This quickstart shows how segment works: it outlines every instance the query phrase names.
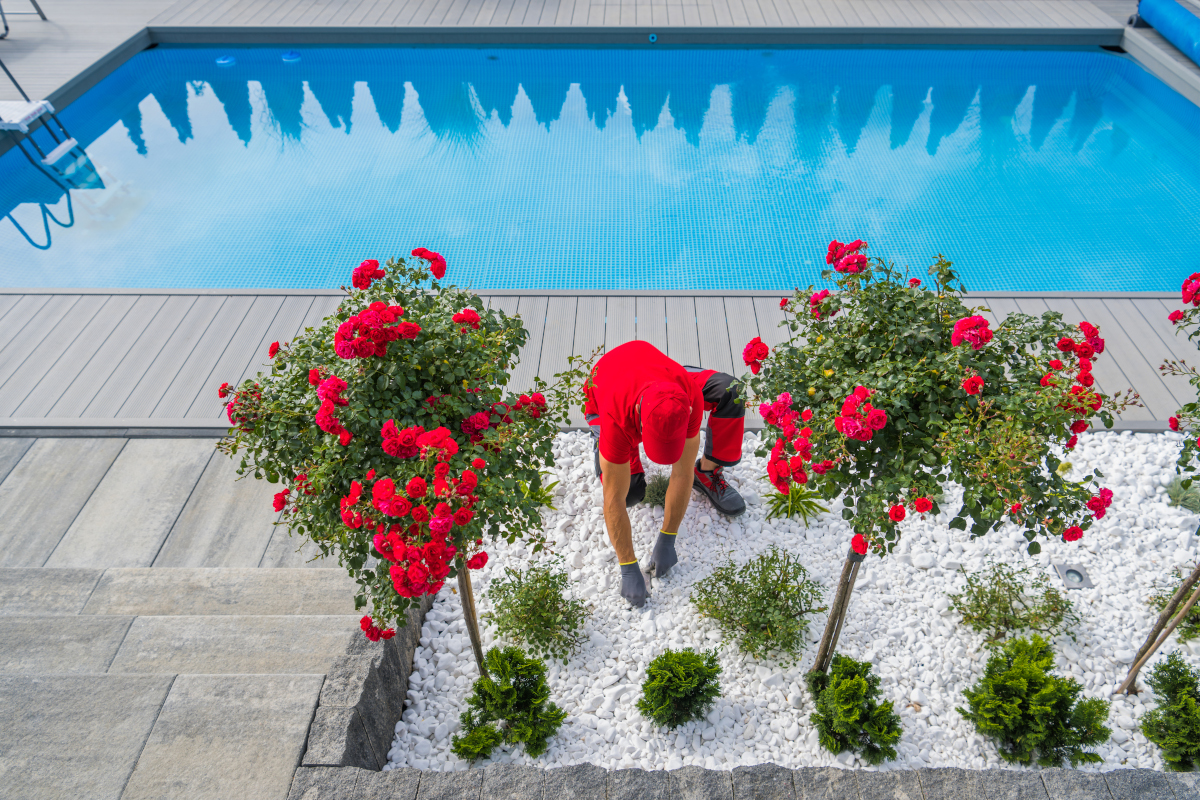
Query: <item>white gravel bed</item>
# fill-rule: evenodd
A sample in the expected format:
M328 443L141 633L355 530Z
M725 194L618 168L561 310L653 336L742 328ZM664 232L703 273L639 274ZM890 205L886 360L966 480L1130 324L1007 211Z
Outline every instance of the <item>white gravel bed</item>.
M665 579L651 582L651 600L635 611L619 595L619 570L606 534L587 432L569 432L557 439L558 510L544 515L547 532L567 561L576 595L593 604L586 631L590 639L568 662L548 666L552 697L569 715L541 759L530 759L521 748L499 748L487 763L533 764L549 767L589 762L605 768L673 769L689 763L720 770L770 761L785 766L866 766L848 752L835 756L820 748L808 717L814 707L801 678L814 656L826 615L811 616L808 649L795 667L743 657L687 601L691 586L729 557L742 564L774 543L800 556L811 576L827 587L827 604L853 535L837 504L806 528L797 521L765 520L766 460L752 456L758 437L747 433L742 464L726 471L728 480L747 497L748 510L739 520L727 521L695 492L677 541L679 563ZM1112 507L1078 542L1045 541L1038 557L1025 555L1023 536L1011 525L972 543L967 534L947 527L952 515L909 515L898 551L883 559L869 554L861 572L838 651L873 663L885 697L893 700L904 725L897 759L879 768L956 767L979 769L1004 766L994 747L954 710L965 702L961 693L980 678L987 656L982 637L961 625L945 597L964 583L956 568L977 569L989 556L1013 563L1025 561L1051 572L1051 562L1083 565L1096 587L1069 592L1082 622L1074 635L1054 639L1060 671L1072 673L1090 696L1110 699L1155 617L1145 603L1155 583L1196 558L1196 516L1167 504L1165 492L1182 439L1178 434L1085 433L1068 459L1079 468L1099 467L1114 495ZM414 662L408 703L386 766L456 771L470 766L449 752L450 738L477 674L456 596L449 581L427 618ZM635 706L648 662L666 648L720 648L722 696L706 719L668 731L641 717ZM1113 698L1109 724L1114 734L1098 751L1105 762L1084 769L1164 768L1159 752L1137 729L1137 719L1155 702L1148 690L1139 697ZM480 613L490 610L486 585L508 565L522 570L531 560L525 544L491 543L488 567L474 574ZM635 547L645 566L662 517L662 508L631 508ZM1200 658L1172 637L1155 658L1179 648L1193 666ZM484 624L484 648L497 642ZM943 508L958 508L950 497Z

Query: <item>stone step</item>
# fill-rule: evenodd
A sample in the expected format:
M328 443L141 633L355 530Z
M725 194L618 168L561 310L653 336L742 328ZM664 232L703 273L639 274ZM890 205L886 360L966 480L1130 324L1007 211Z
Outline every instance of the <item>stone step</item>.
M0 616L73 614L146 616L197 615L354 615L355 583L343 569L319 568L263 569L251 568L113 568L109 569L31 568L23 569L0 569Z
M0 763L4 772L2 796L87 798L91 800L132 800L136 798L242 798L285 800L296 764L300 761L323 679L321 675L0 675Z
M186 616L77 615L73 616L0 616L0 674L72 673L231 674L325 674L335 659L344 654L353 636L361 637L357 617L340 615Z

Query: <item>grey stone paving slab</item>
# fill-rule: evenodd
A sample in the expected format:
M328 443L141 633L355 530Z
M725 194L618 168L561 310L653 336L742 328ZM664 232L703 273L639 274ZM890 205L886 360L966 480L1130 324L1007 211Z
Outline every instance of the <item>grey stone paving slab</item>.
M1169 784L1173 790L1177 800L1200 800L1200 773L1171 773L1166 776Z
M546 770L545 797L555 800L606 800L608 774L606 770L591 764L576 765Z
M734 800L731 772L722 770L709 770L696 766L686 766L669 772L670 790L671 800Z
M545 770L534 767L508 764L490 766L483 771L481 800L542 800L545 780Z
M302 763L306 766L351 766L375 770L379 770L386 759L386 750L381 756L373 747L358 710L353 707L319 706L316 711L309 732L308 740Z
M1081 772L1072 769L1051 768L1041 770L1040 774L1051 800L1111 800L1111 794L1102 774Z
M667 773L661 770L648 771L640 769L623 769L609 772L607 800L667 800L669 793L669 781Z
M55 567L150 567L213 452L213 442L205 439L139 439L130 440L73 522L45 565Z
M0 568L0 615L62 615L79 613L103 574L103 570L95 569Z
M333 568L338 566L336 556L320 557L320 548L301 534L291 535L285 526L276 526L259 566L266 568Z
M360 777L367 772L351 767L301 767L295 770L287 800L344 800L356 795L355 790Z
M988 800L980 771L953 768L919 769L918 775L925 800Z
M175 676L164 675L144 676L115 675L49 675L41 676L0 676L0 787L20 787L20 794L6 795L24 800L59 800L64 797L92 800L118 800L136 762Z
M110 668L111 672L145 673L240 674L286 673L297 674L324 674L335 659L343 652L348 634L359 625L357 618L341 616L198 616L152 617L145 616L136 618Z
M2 482L35 442L35 438L5 438L0 440L0 482Z
M478 800L480 795L483 770L472 770L461 772L422 772L416 800Z
M211 568L183 569L150 567L107 569L83 610L84 614L126 614L159 616L188 615L355 615L354 594L357 583L342 569L294 569L272 570L253 568Z
M914 770L901 769L875 772L857 771L858 788L861 800L922 800L922 794L919 780Z
M0 617L0 673L105 673L134 618L125 616L86 617L74 616L24 616L20 617Z
M793 778L798 800L856 800L858 796L858 786L854 771L833 768L800 768L793 771Z
M1166 775L1159 771L1147 769L1122 769L1103 773L1109 790L1114 800L1175 800L1175 794Z
M125 439L107 438L38 439L0 485L0 567L43 567L126 443ZM86 568L100 564L85 564ZM71 480L62 480L68 474Z
M760 764L752 766L741 766L732 770L733 793L735 800L795 800L797 796L794 788L792 770L773 764Z
M323 678L317 675L179 675L160 712L121 800L252 798L259 800L286 800L294 772L299 763Z
M386 772L365 772L360 778L354 800L415 800L422 775L420 771L410 768L402 768Z
M1048 800L1046 786L1037 772L998 769L988 770L984 785L989 800Z
M280 516L273 508L271 497L283 487L250 477L239 480L236 471L241 456L235 460L221 453L215 453L207 465L154 562L155 567L258 567L274 531L273 523Z

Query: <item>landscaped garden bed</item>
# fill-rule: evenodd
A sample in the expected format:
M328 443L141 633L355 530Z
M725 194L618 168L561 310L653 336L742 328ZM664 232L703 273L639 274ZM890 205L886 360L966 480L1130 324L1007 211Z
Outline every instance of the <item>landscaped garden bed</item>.
M795 666L743 657L688 600L691 588L730 557L740 564L774 545L799 556L811 576L828 588L836 579L851 530L836 507L804 526L799 520L765 520L766 458L749 457L726 474L751 502L744 517L727 521L695 497L677 542L681 560L669 576L652 584L652 598L642 610L631 609L615 591L616 562L606 540L587 433L567 432L555 439L556 477L564 491L545 515L545 532L565 561L572 595L589 604L585 642L565 666L547 662L551 698L569 713L544 756L530 760L520 748L502 748L487 763L527 763L549 767L588 762L607 768L673 768L687 764L723 769L769 761L785 766L865 766L849 752L836 756L821 748L808 717L815 707L802 678L812 661L825 614L814 615L804 656ZM1151 693L1112 698L1157 611L1146 603L1177 567L1189 567L1197 557L1196 515L1169 503L1166 491L1183 438L1179 434L1084 433L1069 458L1073 473L1100 468L1115 496L1107 514L1077 542L1048 542L1036 557L1025 553L1026 540L1014 525L972 542L966 532L949 528L950 513L903 521L903 541L890 558L865 560L838 652L874 664L884 698L892 700L903 724L897 759L880 768L1004 766L993 743L978 735L955 709L967 705L962 693L981 677L988 655L986 636L963 625L948 599L990 560L1025 566L1063 588L1051 563L1082 565L1095 587L1065 590L1080 621L1052 640L1058 674L1073 676L1085 687L1084 696L1111 700L1111 740L1093 749L1105 760L1081 769L1164 768L1160 751L1136 729L1141 716L1156 705ZM468 768L448 750L476 670L462 626L458 595L445 588L427 617L410 684L409 705L391 751L391 765L440 770ZM648 661L664 649L719 649L722 695L706 719L669 731L649 722L635 709ZM554 561L547 553L532 555L521 543L495 547L491 562L476 576L481 614L491 610L486 588L505 568ZM649 552L663 509L638 506L631 512L638 551ZM1177 648L1194 667L1200 657L1171 639L1155 661ZM484 647L498 643L485 623Z

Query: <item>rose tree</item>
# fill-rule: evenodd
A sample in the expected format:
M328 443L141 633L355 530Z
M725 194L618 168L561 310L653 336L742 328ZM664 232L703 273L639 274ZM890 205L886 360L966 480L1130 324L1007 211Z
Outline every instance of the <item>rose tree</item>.
M746 379L772 436L768 473L778 492L802 491L829 500L842 497L843 515L855 532L815 668L823 673L833 652L860 561L869 549L884 556L900 541L899 523L910 513L939 513L939 499L951 482L964 487L964 498L950 525L977 538L1006 520L1023 528L1030 554L1040 551L1039 535L1077 541L1093 520L1103 516L1112 492L1094 487L1098 471L1079 483L1063 479L1056 445L1069 450L1094 416L1112 425L1112 414L1125 406L1093 391L1092 364L1105 345L1092 324L1067 325L1055 311L1038 318L1013 313L997 329L962 301L963 287L950 263L940 256L928 272L933 286L927 287L881 259L865 257L866 243L833 241L826 256L837 290L800 290L782 301L790 338L772 351L756 338L743 355L753 374Z
M233 428L221 447L231 455L242 453L240 472L283 484L274 501L285 525L311 539L325 556L335 554L358 583L357 608L371 607L362 629L372 641L392 636L391 625L422 596L437 593L447 578L458 578L477 663L483 664L468 571L485 565L484 537L529 538L541 549L541 523L536 490L542 485L539 468L552 463L551 444L568 405L569 377L548 388L539 378L534 388L550 392L553 405L539 391L514 396L506 392L510 369L528 335L518 319L484 307L479 297L439 281L447 265L439 254L419 248L412 260L366 261L353 271L353 287L334 315L282 346L271 345L271 370L235 389L220 387Z

